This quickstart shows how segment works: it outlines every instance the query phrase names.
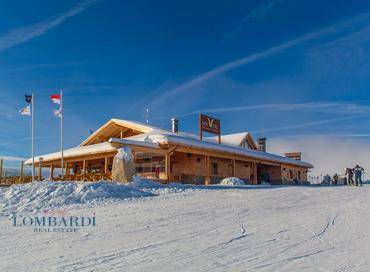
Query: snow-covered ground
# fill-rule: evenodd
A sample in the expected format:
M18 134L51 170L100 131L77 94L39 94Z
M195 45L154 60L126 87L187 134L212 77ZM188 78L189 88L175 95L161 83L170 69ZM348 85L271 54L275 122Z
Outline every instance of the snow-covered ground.
M354 187L217 186L199 187L178 185L164 186L138 181L128 186L99 184L94 187L90 184L65 185L63 189L54 184L45 184L26 189L21 187L0 190L0 271L370 271L370 186ZM94 215L96 219L96 227L80 227L77 232L68 233L36 232L30 227L13 227L9 213L9 200L19 215L44 213L42 205L53 215L73 216ZM63 194L72 195L68 206L58 202ZM59 191L51 199L51 187ZM123 196L110 197L112 192L120 192ZM22 203L17 205L14 201L22 195ZM40 207L37 199L46 199ZM100 199L95 201L92 195ZM58 205L51 205L55 200Z

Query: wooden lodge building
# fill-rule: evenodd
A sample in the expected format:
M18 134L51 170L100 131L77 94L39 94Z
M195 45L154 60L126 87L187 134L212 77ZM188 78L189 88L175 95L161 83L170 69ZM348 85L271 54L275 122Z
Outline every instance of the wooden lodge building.
M200 115L199 124L200 135L191 134L178 131L178 119L171 119L172 129L167 130L147 124L113 118L93 133L78 146L73 148L64 150L64 163L67 180L90 180L109 179L111 174L113 159L118 149L124 146L130 146L134 157L136 175L165 182L180 182L198 184L216 184L223 178L233 176L241 178L250 184L256 184L262 181L273 183L289 183L307 181L307 173L312 165L301 160L301 153L291 153L284 157L266 152L266 142L265 138L259 138L257 145L250 133L246 132L225 135L221 135L220 121L204 115ZM35 167L50 167L51 179L54 179L54 168L61 168L61 152L57 152L35 157ZM214 137L203 137L203 131L218 134ZM25 164L32 164L32 160L28 159Z

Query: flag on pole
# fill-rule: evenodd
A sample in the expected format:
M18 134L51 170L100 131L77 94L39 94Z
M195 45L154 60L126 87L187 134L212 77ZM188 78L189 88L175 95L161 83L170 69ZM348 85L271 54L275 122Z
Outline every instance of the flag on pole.
M59 110L53 110L53 112L55 116L60 118L62 115L61 109L57 109Z
M63 90L60 90L60 94L54 94L50 96L50 98L52 101L54 103L59 105L59 108L54 110L53 111L53 112L55 116L60 118L61 138L61 176L63 180L64 174L64 160L63 141L63 115L62 111L63 105Z
M22 115L29 115L30 117L31 113L31 110L30 105L27 105L27 106L19 110L19 113Z
M32 95L29 95L25 94L25 101L29 104L27 105L18 111L22 115L26 115L30 116L31 114L31 105L30 105L32 101Z
M29 95L25 94L25 100L29 105L31 103L32 99L32 95Z
M61 103L61 98L60 94L54 94L50 96L50 97L54 104L55 103L60 105Z
M62 109L61 98L60 94L54 94L50 96L50 98L52 101L54 103L59 105L59 109L55 110L53 110L54 115L57 117L61 118L62 116Z
M34 111L35 113L34 106L34 94L28 95L26 93L24 97L27 104L26 106L19 110L19 113L22 115L26 115L31 116L31 140L32 158L32 182L34 181L35 173L34 145Z

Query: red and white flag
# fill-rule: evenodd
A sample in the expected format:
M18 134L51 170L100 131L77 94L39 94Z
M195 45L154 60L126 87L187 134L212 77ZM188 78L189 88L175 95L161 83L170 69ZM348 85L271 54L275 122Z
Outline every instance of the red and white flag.
M62 110L61 99L61 95L59 94L54 94L50 96L51 99L53 103L57 104L59 105L59 109L55 110L53 110L54 115L57 117L62 117Z
M50 96L50 97L54 104L55 103L60 105L61 103L61 98L60 94L54 94Z

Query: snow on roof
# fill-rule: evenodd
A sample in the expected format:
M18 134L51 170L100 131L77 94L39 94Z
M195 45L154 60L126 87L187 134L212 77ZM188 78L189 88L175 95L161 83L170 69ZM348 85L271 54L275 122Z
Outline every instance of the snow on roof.
M221 135L221 140L222 144L225 144L239 146L242 142L250 133L248 132L242 132L240 133ZM206 140L216 141L218 140L218 136L214 136L210 137L205 137Z
M94 144L86 146L80 146L64 150L63 153L64 158L93 154L108 152L112 151L112 152L117 150L113 147L111 143L107 142L103 142L103 143ZM47 154L35 157L35 163L39 162L41 157L44 161L56 160L61 158L61 151L57 152ZM26 159L25 164L32 164L32 158L31 158L27 160Z
M120 119L113 118L113 119L109 120L112 121L119 125L125 126L130 125L135 126L135 127L140 129L145 132L150 132L155 130L160 131L165 130L161 128L156 126L151 125L147 123L144 123L136 121Z
M190 147L200 148L205 149L218 151L246 156L257 159L261 159L273 162L283 163L310 168L314 166L309 163L292 159L285 157L265 152L254 150L244 148L235 146L221 144L205 141L201 141L195 138L185 137L177 135L173 133L169 134L149 134L144 137L140 138L136 138L137 141L144 141L152 143L169 144L181 144ZM112 138L110 142L124 143L128 140L122 139Z
M192 134L193 133L181 132L176 133L154 126L138 122L119 119L111 119L110 121L114 122L123 126L127 125L131 125L141 129L144 133L122 139L118 138L112 138L107 142L76 147L64 150L64 158L93 154L108 152L118 150L112 146L112 143L121 143L131 145L135 145L153 148L159 148L159 144L166 144L170 143L177 144L181 144L193 147L207 149L246 156L253 158L267 160L267 161L283 163L300 166L302 167L313 168L311 164L306 162L300 161L277 155L265 152L243 148L239 146L242 140L250 134L246 132L224 135L221 136L222 144L218 144L214 139L217 137L209 137L203 138L204 141L199 140L198 135ZM56 160L61 158L61 152L56 152L35 157L36 164L42 156L44 161ZM32 159L28 159L25 163L30 164L32 163Z

